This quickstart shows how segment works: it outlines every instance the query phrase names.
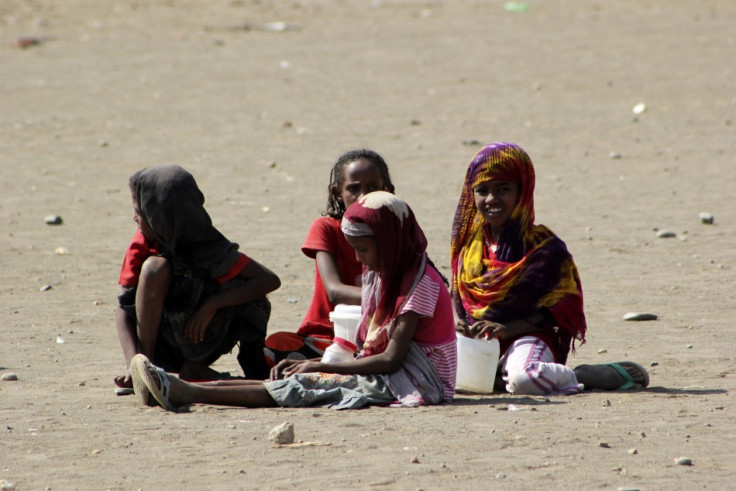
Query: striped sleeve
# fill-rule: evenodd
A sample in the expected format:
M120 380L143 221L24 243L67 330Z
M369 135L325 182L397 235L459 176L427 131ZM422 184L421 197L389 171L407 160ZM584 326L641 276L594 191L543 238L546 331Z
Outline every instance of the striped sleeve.
M424 274L402 308L401 314L411 311L417 314L421 317L433 318L439 295L439 285L435 282L426 274Z

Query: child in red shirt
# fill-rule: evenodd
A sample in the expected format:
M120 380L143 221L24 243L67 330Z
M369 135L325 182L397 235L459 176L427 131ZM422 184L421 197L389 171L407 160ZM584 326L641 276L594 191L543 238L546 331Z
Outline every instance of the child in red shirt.
M331 171L326 213L313 222L302 247L302 253L315 260L314 292L311 304L297 333L277 332L267 338L265 353L268 363L273 366L283 359L308 359L322 356L334 336L333 327L329 319L329 314L337 304L361 305L361 267L352 248L345 239L340 229L340 222L347 207L369 192L381 190L393 193L394 189L386 163L380 155L370 150L363 149L350 151L340 156Z
M116 319L118 336L126 363L127 373L115 378L115 384L122 388L131 388L130 359L140 352L188 380L208 380L222 377L208 366L239 343L238 360L247 378L267 378L269 369L261 355L271 306L265 295L281 286L278 276L264 266L238 251L238 245L227 240L213 225L204 207L204 198L191 174L179 166L161 166L140 170L129 179L135 220L139 227L126 253L119 281L122 287Z

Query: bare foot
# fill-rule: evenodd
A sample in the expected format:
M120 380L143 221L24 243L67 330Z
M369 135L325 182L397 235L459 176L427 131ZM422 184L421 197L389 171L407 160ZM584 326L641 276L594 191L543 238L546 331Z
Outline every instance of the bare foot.
M586 365L580 365L574 369L578 382L583 384L586 390L598 389L607 390L624 390L632 388L641 388L646 387L649 383L649 377L645 369L640 365L633 362L618 362L617 365L629 375L630 379L621 374L618 370L611 366L606 364Z

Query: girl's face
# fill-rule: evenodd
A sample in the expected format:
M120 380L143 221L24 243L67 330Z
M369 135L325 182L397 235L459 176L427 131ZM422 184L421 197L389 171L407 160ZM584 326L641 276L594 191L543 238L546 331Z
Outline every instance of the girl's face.
M474 189L474 199L476 207L486 221L490 226L493 237L497 239L505 223L511 215L518 201L520 193L520 184L516 182L490 180L479 183Z
M155 239L153 232L148 224L141 214L135 195L132 195L132 202L134 213L134 220L144 237L150 241L154 241Z
M365 194L375 191L383 190L387 190L379 169L372 163L365 159L358 159L346 165L343 172L342 187L339 189L333 189L332 191L344 205L346 209Z
M381 258L381 252L375 236L371 236L355 237L346 235L345 237L348 243L355 249L356 259L363 264L370 270L376 272L380 272Z

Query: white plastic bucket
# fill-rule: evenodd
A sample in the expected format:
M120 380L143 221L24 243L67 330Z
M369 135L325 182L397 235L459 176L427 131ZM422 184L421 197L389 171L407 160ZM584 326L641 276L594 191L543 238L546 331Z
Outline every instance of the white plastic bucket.
M500 348L498 339L485 340L470 338L457 334L457 365L456 390L475 393L491 393L493 390L499 357Z
M334 327L334 336L353 342L354 342L359 321L361 317L361 307L358 305L337 304L334 311L330 312L329 317Z

